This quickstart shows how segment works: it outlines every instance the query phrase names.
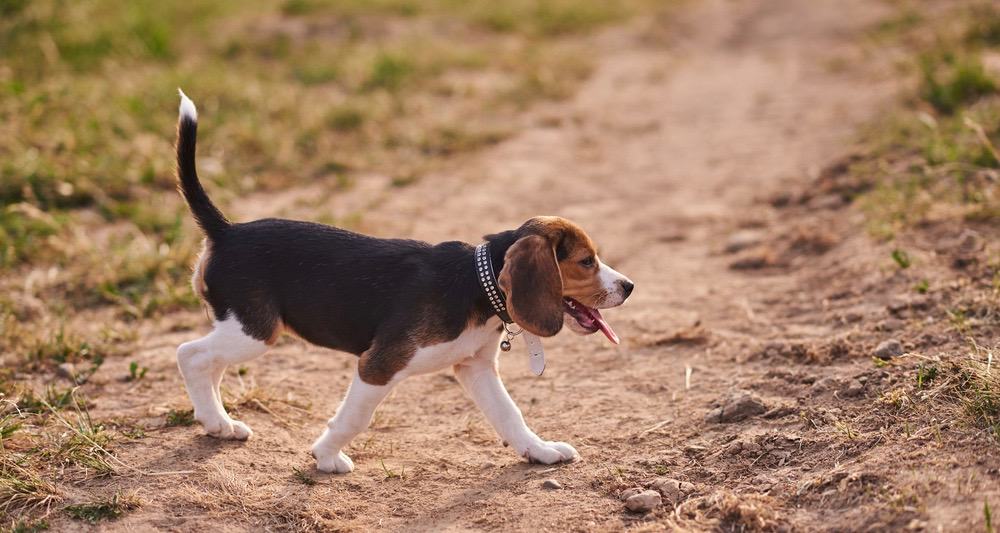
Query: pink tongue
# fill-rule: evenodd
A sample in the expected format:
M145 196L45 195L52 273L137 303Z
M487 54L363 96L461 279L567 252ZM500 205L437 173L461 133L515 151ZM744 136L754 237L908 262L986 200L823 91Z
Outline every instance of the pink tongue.
M620 344L620 339L605 319L601 316L600 312L594 309L592 315L604 335L614 344Z

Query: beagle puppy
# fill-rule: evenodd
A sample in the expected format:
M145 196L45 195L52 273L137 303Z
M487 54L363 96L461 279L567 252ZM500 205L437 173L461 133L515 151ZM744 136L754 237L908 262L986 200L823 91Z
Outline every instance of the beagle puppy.
M505 442L528 461L548 464L574 460L579 454L570 444L544 440L529 429L498 376L498 345L507 321L543 338L558 333L564 324L581 335L601 331L615 343L617 336L598 310L621 305L634 289L631 280L599 261L593 242L579 226L561 217L534 217L517 228L490 235L479 248L458 241L433 245L412 240L375 238L316 223L277 219L232 224L214 205L199 182L195 165L197 113L194 103L182 93L176 146L179 189L205 236L204 248L194 268L193 287L211 311L215 328L205 337L182 344L177 351L178 364L197 419L209 435L223 439L247 439L253 434L247 425L230 417L223 407L220 385L226 367L260 357L286 331L314 344L359 356L354 378L340 407L312 448L319 471L342 473L352 472L354 465L342 449L370 424L374 411L393 387L407 377L452 367L459 382Z

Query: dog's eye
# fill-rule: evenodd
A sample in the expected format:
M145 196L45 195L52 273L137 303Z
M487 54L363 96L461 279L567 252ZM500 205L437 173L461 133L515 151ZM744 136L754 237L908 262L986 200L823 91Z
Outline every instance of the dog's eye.
M594 266L595 264L594 258L591 256L589 256L578 262L583 266L589 268Z

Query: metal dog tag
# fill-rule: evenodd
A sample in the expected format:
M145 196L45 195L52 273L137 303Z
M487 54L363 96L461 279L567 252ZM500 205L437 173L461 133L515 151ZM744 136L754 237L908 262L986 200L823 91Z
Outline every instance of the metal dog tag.
M543 346L540 337L526 331L522 334L527 345L529 356L529 365L531 372L537 376L541 376L545 368L545 363Z

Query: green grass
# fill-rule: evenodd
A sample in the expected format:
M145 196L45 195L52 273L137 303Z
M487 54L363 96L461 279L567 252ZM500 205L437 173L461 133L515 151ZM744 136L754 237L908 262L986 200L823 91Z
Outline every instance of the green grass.
M916 379L918 388L923 388L927 386L937 377L938 371L938 367L934 365L921 365L917 369Z
M1000 46L1000 12L994 6L987 4L973 6L967 26L964 33L964 40L969 46L977 48L985 46L990 47Z
M20 395L15 403L19 411L23 413L46 414L53 409L63 409L73 404L74 400L74 388L60 388L54 385L48 385L45 389L44 395L38 395L30 389L25 389Z
M396 479L405 479L405 468L401 469L400 472L395 472L397 471L391 469L386 466L383 459L379 459L381 467L383 471L385 480Z
M10 455L4 455L0 460L0 514L14 516L32 512L45 513L53 503L61 499L55 485L38 474L37 470L20 465Z
M981 222L1000 220L1000 192L993 176L1000 167L996 146L1000 138L1000 84L984 64L981 57L1000 51L1000 9L983 4L972 8L957 6L944 17L926 17L904 5L896 17L888 19L879 31L884 37L906 45L912 50L917 84L912 108L898 110L881 121L867 136L872 147L870 161L857 165L853 172L872 184L872 190L860 198L872 234L883 239L891 239L901 230L944 217L956 217Z
M349 132L357 130L364 124L366 117L363 110L354 107L346 106L332 108L327 114L326 121L327 126L334 130L342 132Z
M193 410L175 410L171 409L166 416L166 427L187 426L193 425L195 421L194 419Z
M292 469L293 474L293 478L298 482L303 484L307 486L313 486L317 484L316 480L311 477L308 473L296 467Z
M405 56L391 53L380 52L371 65L369 74L363 85L364 90L386 89L394 91L400 89L410 76L414 74L416 68L413 62Z
M992 513L989 504L988 500L984 499L984 503L983 510L986 533L994 533L994 529L992 521Z
M65 508L65 512L72 518L95 524L104 520L114 520L123 516L128 512L140 507L139 500L132 496L124 496L120 493L115 493L110 499L71 505Z
M141 367L136 361L132 361L129 365L129 372L127 378L128 381L138 381L144 378L149 369L146 367Z
M657 12L660 4L646 0L512 0L508 2L439 0L220 0L216 1L0 0L0 394L14 403L0 405L0 515L17 515L26 530L66 494L61 487L116 473L120 465L107 449L115 443L101 422L90 419L86 401L74 393L73 383L57 374L60 364L71 363L76 383L84 383L106 360L121 368L136 345L136 321L153 322L170 313L198 311L200 304L189 286L190 269L201 239L175 189L173 151L178 87L183 87L200 108L199 170L206 187L225 212L239 199L306 185L323 188L301 215L361 230L361 210L332 213L327 207L369 176L393 176L384 193L413 184L451 159L499 143L520 125L517 114L537 102L568 97L591 70L593 50L587 39L596 31L636 13ZM115 516L123 503L117 494L112 500L73 504L65 512L90 523ZM194 424L192 410L171 410L164 419L168 427ZM126 379L141 381L147 370L132 362Z
M977 426L989 429L995 438L1000 442L1000 374L994 369L988 371L985 365L978 363L969 363L962 368L957 387L957 393L966 413Z
M74 289L72 303L124 306L135 319L196 306L191 294L171 294L166 287L177 285L191 258L194 236L173 186L171 148L178 86L184 86L202 109L201 154L226 153L204 176L225 206L227 197L287 187L328 171L329 161L346 162L353 172L394 171L422 139L432 139L423 149L428 160L488 144L476 142L453 150L451 138L436 140L440 128L434 108L448 107L464 120L501 120L512 111L538 99L566 96L580 77L583 54L567 41L655 4L639 0L611 4L595 0L431 1L383 0L291 0L281 5L260 1L185 2L140 0L123 6L109 0L85 0L67 5L51 0L35 2L7 1L0 27L0 125L0 269L68 263L82 250L91 249L102 259L119 253L124 240L148 242L142 263L168 255L180 265L133 278L128 275L82 280L83 287L97 287L96 294ZM460 76L489 70L500 75L494 87L469 91ZM96 223L119 224L110 241L91 241L85 229L96 224L89 212L101 216Z
M49 523L45 520L37 520L33 521L17 521L10 529L11 533L36 533L49 530Z
M891 257L898 267L902 269L906 269L910 267L912 263L912 261L908 253L904 250L898 249L894 249L891 253Z
M974 102L979 98L996 93L997 87L995 80L988 74L979 58L971 55L962 55L946 52L942 54L930 54L923 56L920 62L922 77L921 97L938 111L947 114L954 114L964 106Z
M973 226L987 236L1000 220L1000 159L997 148L1000 138L1000 83L983 60L1000 52L1000 9L992 4L958 4L933 16L915 10L914 4L900 4L899 13L875 29L882 43L904 48L913 55L909 73L914 84L908 99L872 127L866 135L868 155L848 170L854 181L868 185L857 198L871 234L888 242L905 233L907 245L929 252L927 228ZM972 350L961 347L951 354L943 353L933 358L911 353L919 360L911 382L884 393L879 403L891 406L897 414L908 411L911 416L902 423L909 437L911 422L921 427L934 417L942 416L982 430L1000 441L1000 374L995 367L992 353L978 345L976 339L992 339L1000 314L997 305L1000 285L995 260L983 253L977 267L965 268L961 286L952 285L947 292L935 285L935 293L940 292L951 341L967 341ZM901 270L951 263L949 254L930 260L932 265L914 264L910 255L898 245L890 247L892 259ZM913 290L922 294L931 292L931 282L916 273L910 278ZM884 362L875 361L876 366L890 366Z

